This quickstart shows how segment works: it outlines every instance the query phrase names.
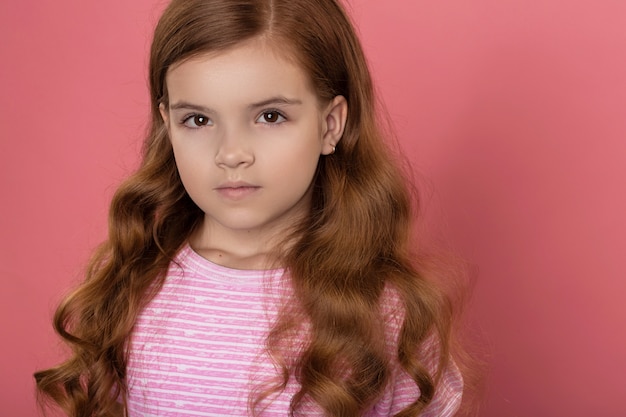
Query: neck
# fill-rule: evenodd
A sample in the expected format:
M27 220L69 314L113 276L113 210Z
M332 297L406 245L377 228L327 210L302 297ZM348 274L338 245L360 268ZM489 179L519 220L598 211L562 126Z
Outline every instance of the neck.
M285 234L278 231L266 230L262 231L238 230L226 230L205 217L202 223L190 237L189 244L199 255L216 264L235 269L253 269L257 270L277 268L276 264L272 262L276 247L281 244L281 239Z

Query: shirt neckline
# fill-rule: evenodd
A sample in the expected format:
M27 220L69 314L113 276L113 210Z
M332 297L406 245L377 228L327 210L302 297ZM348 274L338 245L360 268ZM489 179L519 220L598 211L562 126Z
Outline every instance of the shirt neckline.
M272 277L278 277L284 274L284 268L268 269L238 269L225 266L216 263L205 258L199 254L187 243L186 243L180 251L176 259L178 262L187 263L191 263L193 267L198 267L210 273L224 277L244 279L247 278Z

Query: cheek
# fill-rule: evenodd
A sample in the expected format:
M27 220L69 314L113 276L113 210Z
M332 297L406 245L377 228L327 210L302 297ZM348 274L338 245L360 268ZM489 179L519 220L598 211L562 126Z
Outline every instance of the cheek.
M294 135L284 140L275 142L264 150L265 160L272 165L272 169L276 174L280 175L296 177L309 176L315 171L322 149L321 141L318 136L313 135L300 137Z
M173 145L174 157L178 172L184 187L190 193L192 193L194 188L200 187L203 178L206 178L208 165L206 159L201 156L202 154L186 148L180 149Z
M306 149L300 149L296 152L286 155L280 163L275 164L274 176L287 187L299 193L304 192L310 185L313 180L318 164L320 156L318 146L310 146Z

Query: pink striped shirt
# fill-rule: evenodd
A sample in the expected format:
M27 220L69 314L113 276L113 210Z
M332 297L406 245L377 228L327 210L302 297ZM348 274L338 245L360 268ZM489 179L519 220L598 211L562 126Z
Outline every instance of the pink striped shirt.
M248 400L251 390L258 385L258 381L273 379L276 375L276 369L264 350L265 338L281 302L280 291L268 291L267 282L273 282L272 288L289 285L281 270L261 271L231 269L211 263L186 246L171 265L163 288L141 313L132 336L127 367L128 399L128 416L133 417L166 416L187 417L198 416L207 417L248 416ZM367 413L368 417L392 416L419 397L419 391L412 380L397 366L392 373L392 381L374 408ZM458 370L453 364L445 371L434 400L422 416L453 416L460 403L463 384ZM287 417L291 398L298 389L297 381L291 380L284 391L266 403L262 416L271 417ZM433 370L436 366L436 344L432 344L432 348L424 350L424 362ZM323 416L322 411L311 402L302 409L301 416ZM391 318L388 323L390 341L395 339L401 321ZM385 306L398 303L392 295L386 295Z

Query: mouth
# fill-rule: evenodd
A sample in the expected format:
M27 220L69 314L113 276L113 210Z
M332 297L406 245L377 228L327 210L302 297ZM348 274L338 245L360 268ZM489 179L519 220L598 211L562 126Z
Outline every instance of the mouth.
M221 196L226 199L231 200L240 200L253 195L259 191L261 187L259 186L244 182L239 181L235 182L226 182L222 184L215 188L215 191Z

